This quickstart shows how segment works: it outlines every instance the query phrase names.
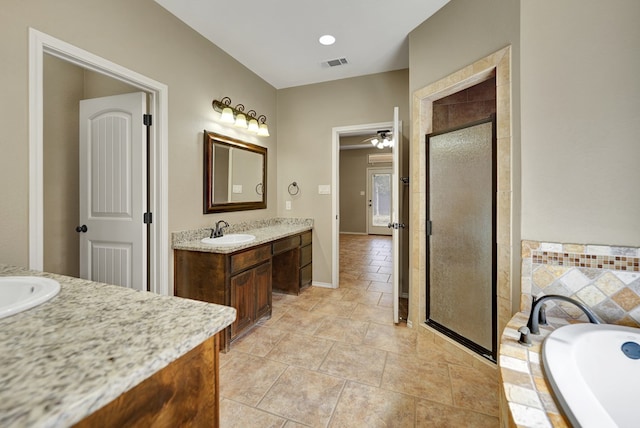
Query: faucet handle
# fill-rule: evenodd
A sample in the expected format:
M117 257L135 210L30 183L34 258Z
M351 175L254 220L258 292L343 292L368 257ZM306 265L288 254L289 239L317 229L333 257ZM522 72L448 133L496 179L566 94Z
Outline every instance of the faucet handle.
M533 345L529 336L530 334L530 330L527 326L523 326L518 329L519 334L520 333L521 333L518 342L523 345L527 347Z

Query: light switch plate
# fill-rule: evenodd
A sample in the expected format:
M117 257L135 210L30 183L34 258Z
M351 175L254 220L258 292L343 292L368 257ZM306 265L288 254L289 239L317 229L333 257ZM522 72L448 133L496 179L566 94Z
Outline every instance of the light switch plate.
M360 196L365 196L365 191L360 191Z
M285 204L285 209L287 210L291 210L292 208L292 206L291 201L286 201Z
M331 192L331 186L329 185L319 185L318 188L318 194L330 194Z

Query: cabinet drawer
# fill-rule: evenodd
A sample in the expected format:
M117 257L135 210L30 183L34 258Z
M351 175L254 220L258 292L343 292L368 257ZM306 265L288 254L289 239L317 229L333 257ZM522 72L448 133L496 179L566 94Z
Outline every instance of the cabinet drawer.
M300 266L304 266L312 262L312 245L308 245L303 247L302 246L300 253Z
M300 269L300 287L304 287L311 284L312 280L312 264L310 264Z
M306 231L308 232L304 232L301 236L301 245L304 246L311 243L312 241L312 232L310 231Z
M273 254L277 254L286 251L300 246L300 235L295 235L297 236L288 237L277 241L273 243Z
M271 255L271 250L270 245L263 245L263 246L252 248L246 251L232 255L231 258L230 265L231 273L234 273L258 264L269 259Z

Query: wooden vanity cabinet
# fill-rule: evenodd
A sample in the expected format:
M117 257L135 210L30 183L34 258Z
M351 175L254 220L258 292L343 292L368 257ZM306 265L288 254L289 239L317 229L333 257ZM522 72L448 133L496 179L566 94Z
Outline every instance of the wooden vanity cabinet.
M266 316L270 317L272 312L271 267L271 244L266 244L229 254L225 254L182 250L174 250L174 295L234 307L237 311L236 321L221 333L220 348L226 352L231 342L255 325L258 320Z
M303 289L311 285L312 279L312 235L311 230L300 234L284 238L274 242L272 245L273 254L272 259L272 288L277 291L285 293L298 295Z

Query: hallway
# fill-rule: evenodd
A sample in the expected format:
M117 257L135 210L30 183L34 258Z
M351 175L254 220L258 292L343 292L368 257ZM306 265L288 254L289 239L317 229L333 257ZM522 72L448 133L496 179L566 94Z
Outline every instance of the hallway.
M435 343L433 333L393 323L389 263L390 240L387 236L340 235L340 289L311 287L297 296L273 293L273 318L261 322L248 334L235 342L227 354L221 354L220 375L221 427L232 427L498 427L498 371L450 345L444 346Z

